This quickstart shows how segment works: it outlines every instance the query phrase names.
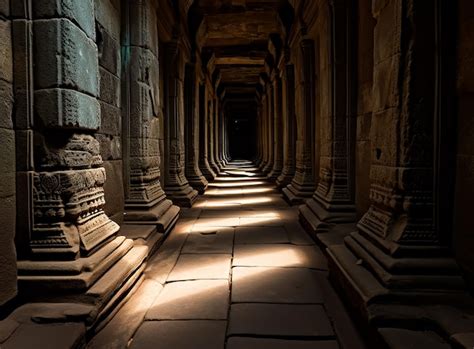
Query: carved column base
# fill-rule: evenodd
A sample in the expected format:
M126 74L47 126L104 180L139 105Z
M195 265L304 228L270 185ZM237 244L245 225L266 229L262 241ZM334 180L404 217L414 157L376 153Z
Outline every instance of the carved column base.
M273 161L268 161L270 162L267 162L265 166L262 169L261 167L261 171L265 174L269 174L271 170L272 170L274 166Z
M174 204L183 207L188 207L188 208L192 207L198 196L198 192L191 187L187 182L185 185L167 186L165 189L168 198L173 201Z
M207 190L208 186L208 181L203 175L199 176L195 175L197 176L188 176L186 177L189 183L192 187L198 191L198 193L202 195Z
M297 172L291 183L287 187L282 190L284 199L288 201L291 205L302 204L307 199L312 197L315 191L315 187L312 177L307 175L303 172Z
M208 182L213 181L216 177L217 176L216 174L211 167L209 162L207 156L206 157L202 157L200 158L199 167L203 176L205 177Z
M292 181L294 177L295 173L294 169L293 171L292 171L286 168L284 168L282 172L276 181L277 188L281 189L287 187Z
M387 338L381 330L387 327L405 329L408 324L412 324L416 330L416 334L419 340L427 334L436 332L422 332L427 328L434 329L440 337L455 341L460 328L470 333L472 329L472 315L468 315L474 308L472 298L465 290L464 281L454 260L443 256L446 251L425 247L406 248L407 251L397 251L401 256L392 255L385 250L364 238L358 233L353 233L350 237L346 237L344 245L333 245L328 248L329 273L332 284L337 288L355 315L360 326L373 341L386 342Z
M87 325L91 326L107 316L123 299L140 278L145 267L144 261L148 255L148 248L144 246L135 246L132 240L119 236L104 244L89 256L70 261L47 260L19 261L18 266L19 273L18 280L20 297L31 302L72 302L90 304L95 308L87 320Z
M329 204L322 202L315 196L312 198L308 200L304 204L299 207L299 219L306 231L316 237L316 234L329 232L330 228L337 224L351 223L356 221L355 205Z
M269 174L267 175L267 179L271 181L276 181L279 176L281 175L282 171L282 164L275 163L274 167L273 168Z
M331 278L338 286L342 288L345 295L356 308L362 309L364 314L367 314L367 307L371 304L378 303L383 304L396 302L401 304L405 303L426 304L432 303L436 304L447 302L457 304L464 295L465 284L460 270L454 259L449 257L447 249L429 246L402 246L386 240L360 232L355 232L344 238L344 245L333 245L328 248Z
M217 176L221 174L222 172L220 168L219 168L215 162L211 161L209 161L209 164L211 169L216 175Z
M136 244L145 245L149 247L150 256L160 244L163 239L174 226L179 217L180 208L174 205L171 200L166 199L150 208L144 209L138 206L126 205L126 210L124 218L125 222L118 234L134 240Z

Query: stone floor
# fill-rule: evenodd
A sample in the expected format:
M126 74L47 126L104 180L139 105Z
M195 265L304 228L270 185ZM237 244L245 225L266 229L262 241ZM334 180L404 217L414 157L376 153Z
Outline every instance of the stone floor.
M297 207L289 207L275 187L259 175L251 163L242 161L230 164L228 170L209 185L209 189L192 208L184 210L175 228L154 256L149 260L144 282L114 317L89 343L89 348L171 348L175 349L202 348L210 349L321 348L360 348L364 347L341 303L327 279L325 256L298 224Z

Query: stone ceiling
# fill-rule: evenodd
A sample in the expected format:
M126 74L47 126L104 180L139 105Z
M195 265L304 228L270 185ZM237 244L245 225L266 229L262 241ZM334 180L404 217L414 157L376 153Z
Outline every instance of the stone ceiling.
M220 89L225 89L225 96L232 96L239 95L246 96L255 96L257 86L261 75L265 70L264 66L265 60L268 55L268 42L270 34L284 34L284 29L279 14L286 2L282 0L196 0L190 13L195 24L196 38L196 42L199 48L213 58L214 66L220 71Z

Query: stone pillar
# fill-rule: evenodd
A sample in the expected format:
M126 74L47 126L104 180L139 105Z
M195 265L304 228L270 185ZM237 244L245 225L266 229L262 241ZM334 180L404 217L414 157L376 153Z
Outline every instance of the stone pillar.
M331 2L332 17L331 36L331 63L330 67L331 79L330 99L331 103L328 127L322 130L321 142L327 143L321 146L320 167L320 179L313 197L300 207L300 219L304 227L311 233L325 232L336 223L346 223L355 222L356 216L354 198L354 175L351 162L354 149L353 122L354 114L351 96L352 84L349 36L351 26L350 19L349 6L345 0L336 0Z
M284 163L282 173L278 178L276 183L279 188L283 188L290 184L295 174L296 166L296 127L295 104L295 91L294 68L293 64L287 64L283 73L282 83L283 87L282 92L283 108L283 140L284 144L283 159Z
M197 198L198 192L191 187L185 176L185 164L184 133L183 124L184 120L183 81L183 61L179 46L179 42L176 40L166 44L165 53L165 94L166 98L165 135L165 147L167 155L166 161L165 190L167 195L175 204L185 207L191 207Z
M216 145L215 140L215 98L209 98L208 105L208 121L209 137L208 142L209 146L208 151L209 149L209 164L212 170L218 175L222 172L217 165L215 158L215 149Z
M282 92L281 79L278 70L274 69L274 76L272 81L273 85L272 92L273 90L273 120L274 130L273 143L274 163L273 168L267 178L273 181L277 179L280 175L282 171L283 165L283 136L282 113Z
M29 71L19 81L19 99L25 103L17 110L16 121L25 131L27 138L19 141L30 148L20 146L18 179L21 184L22 204L18 206L18 215L24 221L17 229L19 284L20 295L26 300L87 303L94 307L87 321L89 326L118 303L141 275L148 250L147 246L134 246L133 241L117 235L119 226L104 213L104 186L106 178L96 133L102 123L99 101L99 54L96 43L94 4L91 0L82 2L45 0L32 2L33 16L27 15L30 9L23 7L27 2L14 2L15 18L34 18L32 31L24 31L26 22L19 23L17 47L15 61L23 68L18 71L19 76ZM34 70L30 64L35 61Z
M262 170L264 174L268 174L273 167L274 163L274 113L273 92L273 88L270 82L268 80L266 88L266 103L267 111L266 116L267 128L266 141L267 157L267 161L265 166Z
M261 111L260 115L261 119L261 131L260 135L261 139L261 145L262 159L259 165L260 170L261 169L265 168L268 162L268 155L269 157L267 145L268 139L268 127L267 112L268 108L267 97L264 90L262 94L261 103L260 102L261 107Z
M190 63L186 65L185 76L185 96L184 105L186 116L185 130L186 142L186 151L185 164L186 168L185 173L187 179L190 185L197 190L200 194L204 193L208 186L208 182L199 168L199 133L200 131L199 124L196 119L196 95L199 91L196 84L196 73L195 64Z
M224 167L228 164L226 151L227 134L226 136L226 132L227 128L226 115L224 108L222 112L221 127L220 132L221 156L221 160Z
M257 148L256 150L255 163L257 167L259 167L262 161L262 108L260 104L261 103L258 103L257 106L256 111L257 109L256 116L256 138L257 136L256 143Z
M213 181L217 175L211 168L208 160L209 156L209 126L207 109L206 102L206 91L204 85L200 85L199 88L199 149L199 167L201 171L205 178L209 181Z
M31 19L25 16L11 20L11 12L8 1L0 5L0 51L2 55L0 62L0 137L2 144L2 151L0 155L0 224L2 228L0 234L0 256L2 256L0 266L0 312L4 305L14 298L17 293L17 277L16 254L14 241L17 224L21 224L21 219L16 220L17 202L22 198L15 192L22 189L21 182L16 180L16 171L27 171L31 165L30 161L21 161L15 169L16 151L20 157L31 144L32 138L30 129L32 118L32 113L28 114L28 121L20 125L15 119L19 113L19 109L24 110L29 96L26 90L27 79L32 67L26 61L27 55L23 56L23 62L19 62L18 56L22 52L14 51L13 40L30 40L29 33L32 24ZM21 103L15 110L14 105L15 100ZM26 156L31 154L25 153L22 160L27 160ZM24 52L31 47L23 47ZM15 150L21 146L23 149ZM17 72L17 68L22 70Z
M121 233L146 242L152 251L164 234L171 230L178 217L179 208L173 205L171 200L167 199L160 182L160 167L161 157L159 143L159 117L161 117L161 107L159 81L158 39L155 26L156 17L149 1L129 2L129 8L122 11L129 11L129 36L125 36L123 64L123 138L125 190L125 218L126 226L122 229ZM141 229L144 235L137 236L137 232Z
M215 148L214 146L215 154L215 160L218 167L222 171L224 167L221 157L222 153L221 148L221 140L222 118L222 109L220 103L220 98L216 97L214 102L215 107L214 108L215 113L214 118L215 123L214 132L214 136Z
M295 175L290 185L283 189L284 197L292 204L299 204L303 202L305 198L311 197L315 191L314 168L313 163L315 142L314 137L315 130L314 126L315 120L315 52L314 41L310 39L303 39L301 43L303 72L302 77L302 92L303 114L300 118L297 124L298 128L296 168Z
M375 28L373 101L372 134L373 155L370 174L371 180L370 199L372 205L358 223L358 230L345 238L344 245L329 246L330 276L342 288L352 304L367 318L377 306L377 314L386 315L381 304L408 303L415 305L448 301L452 304L463 303L465 294L463 277L451 254L443 235L447 233L437 223L435 216L436 183L440 170L433 166L440 154L436 152L438 139L437 132L444 132L436 127L453 114L446 112L439 118L436 98L444 99L446 95L436 95L435 86L443 67L434 59L440 54L434 33L435 5L427 6L415 0L373 1L373 15L378 20Z

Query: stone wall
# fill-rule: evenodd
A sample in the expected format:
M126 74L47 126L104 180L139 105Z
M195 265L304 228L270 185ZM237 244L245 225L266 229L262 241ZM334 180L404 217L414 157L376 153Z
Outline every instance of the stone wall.
M121 25L120 0L95 0L96 32L96 40L99 52L100 93L99 100L101 111L101 126L98 131L97 138L100 143L101 153L106 171L107 179L104 189L106 202L105 209L106 214L121 225L123 218L124 196L122 170L123 162L121 144L122 140L121 99L121 67L120 44Z
M458 262L467 270L471 281L471 288L473 287L474 273L474 256L471 249L474 244L474 222L472 218L472 202L474 195L474 119L473 115L474 105L474 43L472 39L474 35L474 2L467 0L459 0L459 9L458 32L459 38L457 52L457 85L458 131L456 181L454 211L454 247Z
M16 256L14 244L14 240L16 225L16 195L15 188L16 184L15 163L15 136L13 120L13 64L12 41L12 25L10 19L10 8L8 0L1 0L0 5L0 56L0 138L2 146L0 148L0 241L0 306L15 296L17 290L16 269Z

